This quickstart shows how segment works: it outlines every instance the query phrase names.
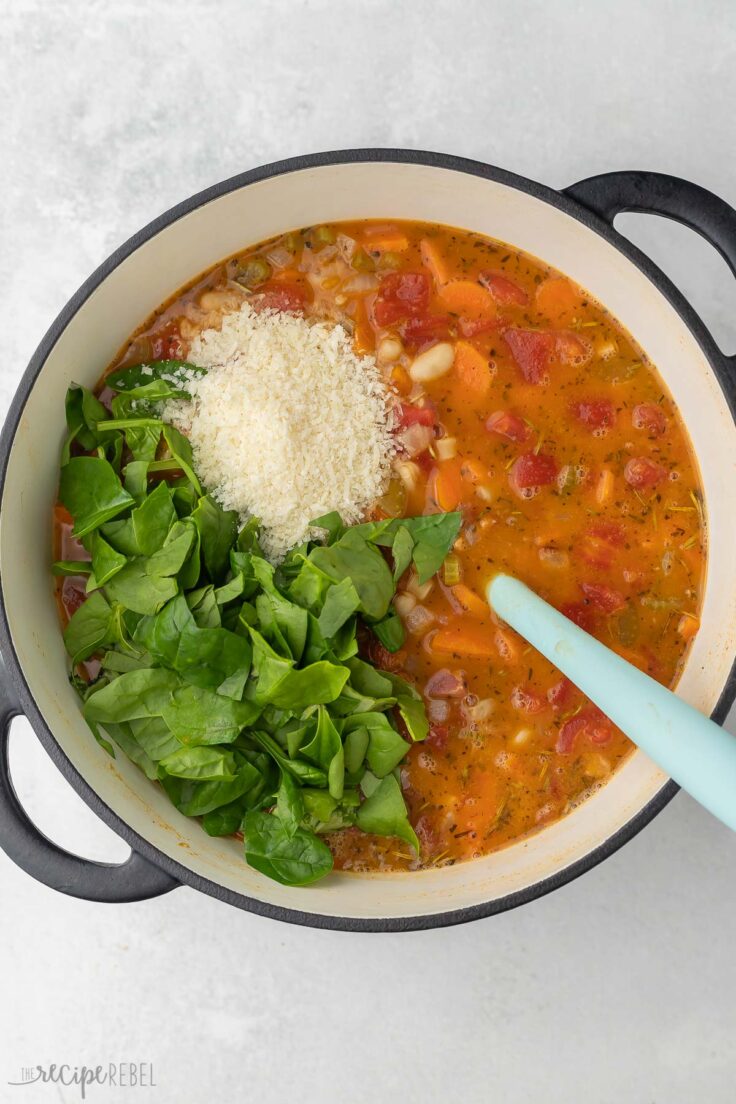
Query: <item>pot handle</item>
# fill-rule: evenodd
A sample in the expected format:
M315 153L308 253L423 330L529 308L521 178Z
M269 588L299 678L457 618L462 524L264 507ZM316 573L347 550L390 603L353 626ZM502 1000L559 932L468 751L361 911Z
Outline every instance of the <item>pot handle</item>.
M123 864L105 863L79 857L56 845L37 828L23 809L13 785L9 767L8 751L10 724L13 718L23 714L4 668L0 660L0 846L21 869L43 884L70 896L92 901L114 903L138 901L158 896L175 888L179 883L168 874L134 851Z
M723 257L732 272L736 277L736 210L715 194L692 182L670 175L646 171L617 171L587 178L564 189L564 194L586 207L610 224L617 214L625 212L643 212L667 217L685 225L706 239ZM736 357L723 354L732 371L736 371Z

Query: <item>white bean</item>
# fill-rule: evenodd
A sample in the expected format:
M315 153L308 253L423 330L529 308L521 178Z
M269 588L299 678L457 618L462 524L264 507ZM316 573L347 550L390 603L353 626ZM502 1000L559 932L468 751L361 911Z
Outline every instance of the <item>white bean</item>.
M418 355L409 368L409 375L413 381L423 383L435 380L449 372L453 365L455 353L453 344L446 342L440 342Z

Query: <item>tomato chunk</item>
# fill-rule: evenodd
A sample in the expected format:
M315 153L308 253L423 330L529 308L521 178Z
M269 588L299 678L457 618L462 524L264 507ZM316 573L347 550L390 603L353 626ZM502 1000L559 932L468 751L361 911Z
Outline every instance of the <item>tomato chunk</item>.
M628 484L634 488L647 488L652 487L667 477L667 470L660 464L647 457L635 457L628 461L624 470L624 478Z
M435 315L429 314L409 318L400 325L399 330L406 345L413 349L417 349L427 344L443 340L450 336L450 321L447 315Z
M541 383L547 378L550 357L553 349L554 339L550 333L532 330L510 328L505 331L504 338L510 349L513 357L526 381L533 384Z
M571 681L563 676L560 680L547 690L547 700L554 709L562 709L569 704L577 689Z
M284 281L269 281L261 286L258 291L250 300L255 311L272 310L282 312L298 313L303 311L307 302L307 293L304 287L296 283Z
M592 345L585 339L569 331L561 331L555 335L555 353L558 359L565 365L581 366L587 363L592 355Z
M511 703L513 707L519 711L531 714L535 714L543 710L546 706L544 698L533 690L527 687L516 686L512 689L511 696Z
M551 456L541 453L528 452L521 455L517 458L510 470L509 477L512 488L520 493L551 484L555 481L558 473L558 467L555 461ZM521 497L529 497L523 493Z
M566 755L572 751L578 737L582 735L592 743L600 745L608 742L612 734L612 725L609 719L595 706L591 705L564 723L560 729L556 745L556 752Z
M592 632L595 625L595 615L590 605L584 602L577 603L566 603L560 607L560 612L580 628L587 632Z
M617 522L603 519L595 522L589 526L588 533L593 537L606 542L610 545L619 547L623 547L626 541L626 531L623 525Z
M153 359L173 359L180 358L183 354L183 344L176 323L171 323L151 340L151 354Z
M667 420L665 414L658 405L650 403L642 403L635 406L632 412L632 426L636 429L644 430L652 436L658 436L664 433L667 427Z
M396 427L397 430L403 429L413 425L433 426L436 422L436 412L433 406L428 405L420 406L404 403L400 403L396 409L398 420Z
M489 416L485 423L485 427L488 432L497 434L515 442L521 442L527 439L531 433L531 427L519 416L509 411L496 411Z
M418 315L426 311L429 303L431 284L430 276L426 273L402 272L404 273L393 273L384 278L379 287L373 306L374 319L378 326L384 327L413 315Z
M503 306L526 306L530 299L524 290L501 274L492 272L482 272L479 277L480 283L488 289L496 302Z
M61 602L68 617L71 618L76 611L83 605L86 600L86 580L82 577L68 576L63 579L61 591Z
M577 420L593 431L601 431L609 428L615 423L615 410L612 402L606 399L587 399L571 403L570 410Z
M581 583L580 587L584 595L598 609L607 614L616 612L624 607L625 600L622 594L616 590L604 584Z

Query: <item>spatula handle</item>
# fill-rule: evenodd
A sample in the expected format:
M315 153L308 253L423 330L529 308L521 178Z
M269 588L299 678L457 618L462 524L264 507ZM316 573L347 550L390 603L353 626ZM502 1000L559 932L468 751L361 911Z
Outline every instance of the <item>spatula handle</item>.
M487 599L497 614L547 658L665 771L705 807L731 828L736 830L736 738L644 673L620 657L573 623L518 580L507 575L497 575L487 587Z

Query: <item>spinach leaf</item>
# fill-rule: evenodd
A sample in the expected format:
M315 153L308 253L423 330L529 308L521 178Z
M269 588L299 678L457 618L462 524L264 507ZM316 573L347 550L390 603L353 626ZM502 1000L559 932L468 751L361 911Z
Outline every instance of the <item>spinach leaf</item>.
M163 424L163 431L164 440L172 456L177 462L198 495L202 495L202 489L193 467L193 455L191 446L187 438L174 427L168 424Z
M368 543L354 530L348 530L333 546L317 547L309 554L309 562L335 582L339 582L348 577L359 596L361 612L378 621L385 616L394 593L393 579L385 559L377 549Z
M149 462L144 460L132 460L126 465L125 472L125 488L135 500L139 506L147 495L148 485L148 480Z
M202 820L202 826L207 834L214 837L229 836L240 830L247 806L243 799L237 799L230 803L205 814Z
M98 591L89 596L71 617L64 631L64 643L72 662L72 668L114 640L114 636L111 607L103 595Z
M258 769L247 761L241 764L235 778L230 780L199 782L169 776L163 769L159 768L159 779L171 801L182 814L189 816L203 816L219 808L229 805L260 784L261 778Z
M82 537L135 504L132 496L124 490L118 476L108 461L98 457L73 457L61 468L59 498L75 520L73 536Z
M338 801L342 796L344 785L344 751L340 735L325 706L319 706L317 712L317 724L314 736L308 743L301 746L300 754L324 770L327 775L329 794Z
M276 798L275 814L281 822L286 832L293 836L297 830L304 815L304 806L302 798L302 790L288 771L282 771L280 783Z
M180 681L175 673L161 667L124 673L104 687L93 692L85 702L84 713L87 720L103 724L118 723L155 716L163 716L167 702Z
M209 494L201 497L197 506L190 516L196 525L200 535L202 560L212 582L221 583L230 563L230 552L236 538L238 517L236 511L224 511Z
M345 531L340 514L336 511L332 511L328 513L312 520L309 523L310 528L319 528L324 530L326 535L326 543L329 545L333 544L342 534Z
M335 635L345 622L360 608L361 600L350 578L344 578L341 582L334 585L327 591L323 607L318 619L320 630L325 638L329 638Z
M67 390L65 406L68 435L62 456L62 463L68 461L71 442L75 440L84 451L91 451L101 443L102 435L97 428L97 423L106 420L109 416L105 407L88 388L73 384Z
M209 690L186 683L181 683L173 690L164 706L162 715L165 722L175 736L183 743L190 745L225 744L234 742L242 729L254 722L261 710L251 702L240 702Z
M189 558L197 537L197 530L191 523L177 521L170 530L162 547L151 556L146 565L146 570L149 575L165 577L179 575ZM197 564L197 576L200 569Z
M271 814L252 810L247 813L244 820L245 852L246 860L253 868L284 885L306 885L321 879L332 869L333 863L332 855L327 845L312 833L300 827L291 835L279 818Z
M99 530L92 530L83 540L84 546L91 556L93 578L89 579L88 592L104 585L127 564L126 556L116 551L105 539Z
M391 611L388 615L381 620L370 624L371 628L381 643L389 652L394 653L400 649L405 641L405 633L403 623L395 611Z
M346 772L350 775L354 775L358 773L364 761L369 743L369 733L367 727L356 727L346 733L344 740L344 756Z
M70 577L83 576L91 574L92 568L91 562L86 560L79 561L59 560L52 563L52 573L56 576L63 576Z
M148 561L144 558L137 558L130 561L107 582L106 589L109 597L131 610L144 615L155 615L164 604L176 595L178 588L176 580L171 578L149 575L147 568Z
M383 778L357 810L356 818L358 826L365 832L383 836L395 836L405 841L419 854L419 843L413 828L409 822L406 808L399 784L392 773Z
M394 564L393 573L394 582L397 583L411 563L415 544L414 539L406 525L398 525L392 546L392 552Z
M153 762L157 762L172 754L180 748L181 744L172 734L162 717L153 716L151 717L131 720L128 724L132 735L138 744L146 753Z
M160 765L169 776L197 781L232 781L237 777L238 769L235 757L232 751L210 746L181 747L160 761Z
M161 382L178 389L176 397L190 398L189 394L182 389L186 376L200 376L206 374L206 370L184 361L173 359L167 360L156 360L112 372L105 379L105 384L113 390L124 392L133 397L149 396L152 382Z
M163 546L169 532L178 519L173 504L171 493L166 483L160 482L141 504L133 509L129 518L123 521L114 521L104 526L103 533L105 537L114 548L127 556L151 556Z
M156 765L132 735L130 725L123 723L118 724L107 724L104 728L129 759L144 772L150 780L156 780L158 776L158 769ZM97 736L96 728L92 723L93 730Z
M415 742L423 741L428 734L429 726L423 699L416 689L399 676L391 672L383 671L379 673L391 683L400 714L405 724L410 737Z

